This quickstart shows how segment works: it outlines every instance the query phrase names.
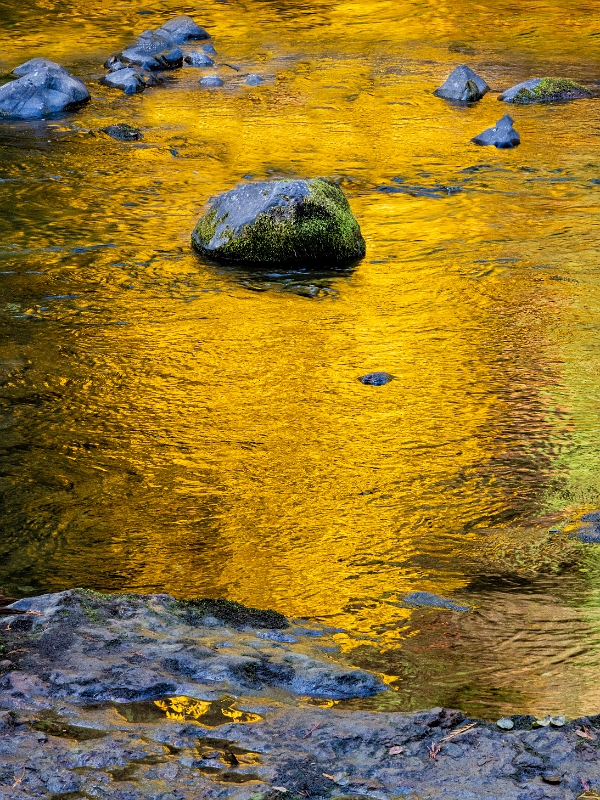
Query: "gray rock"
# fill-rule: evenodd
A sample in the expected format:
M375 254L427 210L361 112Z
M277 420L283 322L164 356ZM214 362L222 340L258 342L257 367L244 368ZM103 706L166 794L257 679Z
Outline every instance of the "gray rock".
M61 67L42 66L0 87L0 117L19 119L37 119L74 109L89 101L90 95L84 83L71 75Z
M481 99L490 90L485 81L466 65L457 66L441 87L434 91L435 95L442 98L459 102L475 102Z
M223 86L224 81L216 75L204 76L200 81L200 85L206 88L217 88Z
M394 379L394 376L386 372L373 372L362 376L359 378L360 382L366 385L380 386L385 385Z
M494 146L499 149L506 149L514 147L520 144L520 136L513 126L513 120L510 116L506 115L497 121L496 125L492 128L487 129L482 133L471 140L474 144L485 146Z
M242 184L237 188L212 199L208 209L197 225L192 236L193 246L202 253L218 260L252 263L323 263L345 262L362 257L365 252L365 243L348 203L340 188L324 179L319 178L308 180L260 182Z
M109 74L103 77L100 81L101 84L110 88L119 89L125 93L130 95L144 91L146 84L138 72L132 68L125 68Z
M263 80L259 75L255 74L250 74L246 79L245 83L252 86L256 86L262 83L264 81Z
M468 607L463 605L457 604L452 601L429 592L421 591L409 593L403 597L403 604L409 607L425 607L444 608L452 610L465 611L469 611Z
M592 512L583 515L580 521L582 525L576 533L576 537L581 541L585 543L600 543L600 512Z
M13 70L13 74L20 77L43 68L54 69L69 74L67 70L57 63L44 58L38 57L30 60L17 67Z
M217 53L212 43L208 43L202 46L204 47L202 48L204 52L212 55L216 55Z
M190 17L186 15L182 15L170 20L157 30L156 33L169 39L176 44L181 44L189 40L200 40L210 38L209 34L202 28Z
M521 104L561 102L585 98L592 96L592 91L570 79L545 77L532 79L519 83L501 94L497 99L503 102Z
M189 65L195 67L203 67L212 66L214 62L206 53L202 52L195 51L188 54L184 58L184 62Z
M147 70L162 70L180 67L183 62L183 51L174 45L172 41L152 31L146 31L139 36L136 44L122 52L119 57L123 62L138 66Z
M117 59L114 59L108 68L110 72L115 72L126 68L126 64L121 61Z

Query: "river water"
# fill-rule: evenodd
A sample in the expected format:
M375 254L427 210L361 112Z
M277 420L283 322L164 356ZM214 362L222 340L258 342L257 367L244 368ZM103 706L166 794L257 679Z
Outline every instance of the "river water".
M515 712L582 714L600 712L600 566L597 547L571 540L563 525L600 505L600 275L597 244L600 225L600 104L595 100L511 109L523 144L511 152L477 148L468 141L506 113L495 92L530 77L555 74L590 83L600 79L600 25L592 2L501 1L486 5L405 0L354 2L211 2L202 11L170 0L87 2L42 0L0 6L3 73L32 56L54 57L88 82L93 102L77 114L33 124L3 123L0 129L0 467L2 494L0 585L20 596L72 587L220 596L332 624L346 660L388 675L390 689L367 706L404 709L446 704L491 718ZM352 270L335 274L259 274L205 262L190 250L189 235L208 197L243 180L319 175L341 182L367 240L367 257ZM131 98L98 86L103 61L143 30L179 13L191 13L214 37L220 68L226 86L215 92L198 87L203 71L188 68L173 74L166 84ZM458 63L469 63L494 90L474 107L454 107L430 94ZM407 607L402 598L413 591L433 592L471 610ZM141 143L120 144L97 131L116 121L141 126L146 136ZM396 379L385 387L362 386L357 377L372 370L390 371ZM260 88L244 86L244 71L268 78Z

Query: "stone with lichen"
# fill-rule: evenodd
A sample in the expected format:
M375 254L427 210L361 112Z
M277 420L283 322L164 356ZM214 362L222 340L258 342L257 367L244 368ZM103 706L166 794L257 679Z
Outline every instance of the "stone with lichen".
M570 79L545 77L532 79L520 83L503 92L499 97L500 101L517 104L529 104L543 102L563 102L591 97L592 92L582 85Z
M319 263L348 262L365 255L365 242L346 198L338 186L322 178L317 179L247 183L214 198L193 232L192 243L198 251L217 260L251 263Z

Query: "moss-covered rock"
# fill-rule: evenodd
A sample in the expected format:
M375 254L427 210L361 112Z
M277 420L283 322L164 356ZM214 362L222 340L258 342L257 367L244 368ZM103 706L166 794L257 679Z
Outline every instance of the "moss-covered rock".
M565 102L577 99L592 97L592 92L582 85L569 79L544 77L528 80L516 85L499 96L500 101L518 104L527 104L543 102Z
M192 244L200 252L217 260L251 263L318 263L349 262L365 255L365 242L346 198L338 186L322 178L308 180L279 181L248 183L212 199L209 208L199 221L192 235Z
M198 598L187 600L175 600L175 607L183 612L188 624L196 624L203 621L207 616L212 617L236 628L251 627L271 629L281 629L289 627L289 623L284 615L272 610L266 610L248 607L234 601L223 599Z

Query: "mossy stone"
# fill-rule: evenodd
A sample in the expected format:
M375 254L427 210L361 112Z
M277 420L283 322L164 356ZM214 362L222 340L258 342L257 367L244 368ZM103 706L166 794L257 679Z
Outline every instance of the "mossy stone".
M358 224L342 191L338 186L322 178L308 180L279 181L248 183L214 198L192 234L192 244L199 252L216 260L249 263L292 263L327 264L353 261L365 255L365 243Z
M516 85L498 97L501 101L519 104L562 102L590 97L592 96L592 92L582 85L569 79L547 77L543 78L532 79Z
M237 602L223 599L197 598L186 600L178 600L174 602L177 610L182 611L188 624L200 624L205 617L213 617L222 622L237 628L249 627L254 628L281 629L290 627L286 617L280 613L272 610L264 610L245 606Z

